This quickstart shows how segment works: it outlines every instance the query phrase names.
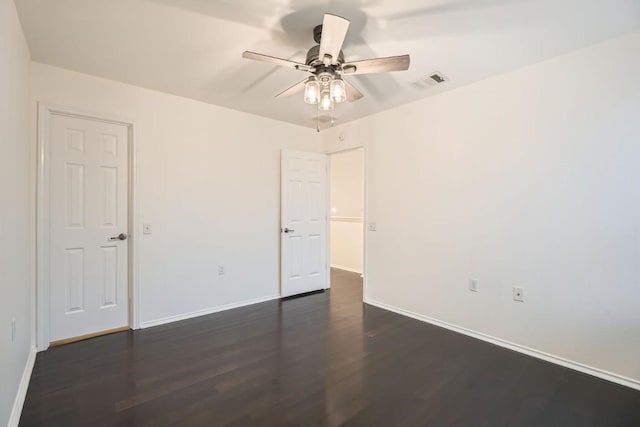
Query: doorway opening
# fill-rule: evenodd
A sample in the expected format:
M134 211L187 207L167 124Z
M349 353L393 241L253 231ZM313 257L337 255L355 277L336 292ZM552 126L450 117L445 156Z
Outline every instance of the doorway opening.
M364 270L364 249L365 193L364 148L358 148L352 150L344 151L331 154L329 171L330 181L330 249L331 283L332 287L348 282L352 283L356 281L361 284L363 279Z

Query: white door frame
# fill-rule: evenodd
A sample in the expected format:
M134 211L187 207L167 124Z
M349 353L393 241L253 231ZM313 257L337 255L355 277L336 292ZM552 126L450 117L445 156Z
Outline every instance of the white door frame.
M136 192L136 147L134 133L135 126L133 121L100 113L96 113L73 108L38 102L37 170L36 191L37 204L36 213L36 343L38 352L49 348L50 338L50 210L49 202L50 188L50 153L51 149L50 132L51 117L57 115L104 122L126 126L128 130L128 236L128 299L129 325L132 330L140 328L137 251L139 247L139 237L136 231L140 229L137 218Z
M357 150L362 150L363 154L363 240L363 269L362 273L363 281L363 302L367 301L367 244L368 227L367 214L367 165L366 148L363 146L355 146L340 150L325 152L328 156L328 167L330 170L332 156L338 154L349 152ZM330 259L331 235L330 230L331 224L330 217L327 223L327 234L328 238L327 253L327 258L330 266ZM331 178L331 173L327 174L328 179L327 204L328 208L327 212L331 212L330 200ZM329 282L328 287L330 287L330 273L327 278Z

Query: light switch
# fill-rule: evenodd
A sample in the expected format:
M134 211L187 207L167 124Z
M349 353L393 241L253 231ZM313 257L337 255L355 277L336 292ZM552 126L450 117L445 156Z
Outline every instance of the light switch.
M151 224L147 223L146 223L144 224L143 225L143 234L151 234L152 232Z

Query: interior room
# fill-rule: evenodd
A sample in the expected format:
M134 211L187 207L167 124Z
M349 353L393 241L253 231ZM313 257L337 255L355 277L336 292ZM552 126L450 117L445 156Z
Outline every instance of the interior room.
M0 412L0 426L640 426L640 3L636 0L240 0L0 0Z

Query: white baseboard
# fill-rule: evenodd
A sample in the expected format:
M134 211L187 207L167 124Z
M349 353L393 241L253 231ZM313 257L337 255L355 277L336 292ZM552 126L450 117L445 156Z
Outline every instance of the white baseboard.
M18 427L19 422L26 396L31 376L35 362L37 352L36 348L32 348L29 353L13 405L8 424L8 427Z
M268 301L280 298L280 295L269 295L271 296L262 297L224 305L200 310L167 317L148 321L144 321L140 323L140 328L142 329L188 319L218 312L232 309Z
M330 268L334 268L351 272L355 273L362 274L362 271L358 269L351 267L344 266L332 264Z
M640 381L566 359L562 357L543 352L498 338L426 316L370 299L365 299L365 303L412 318L441 327L512 350L537 358L593 376L628 387L636 390L640 390Z

